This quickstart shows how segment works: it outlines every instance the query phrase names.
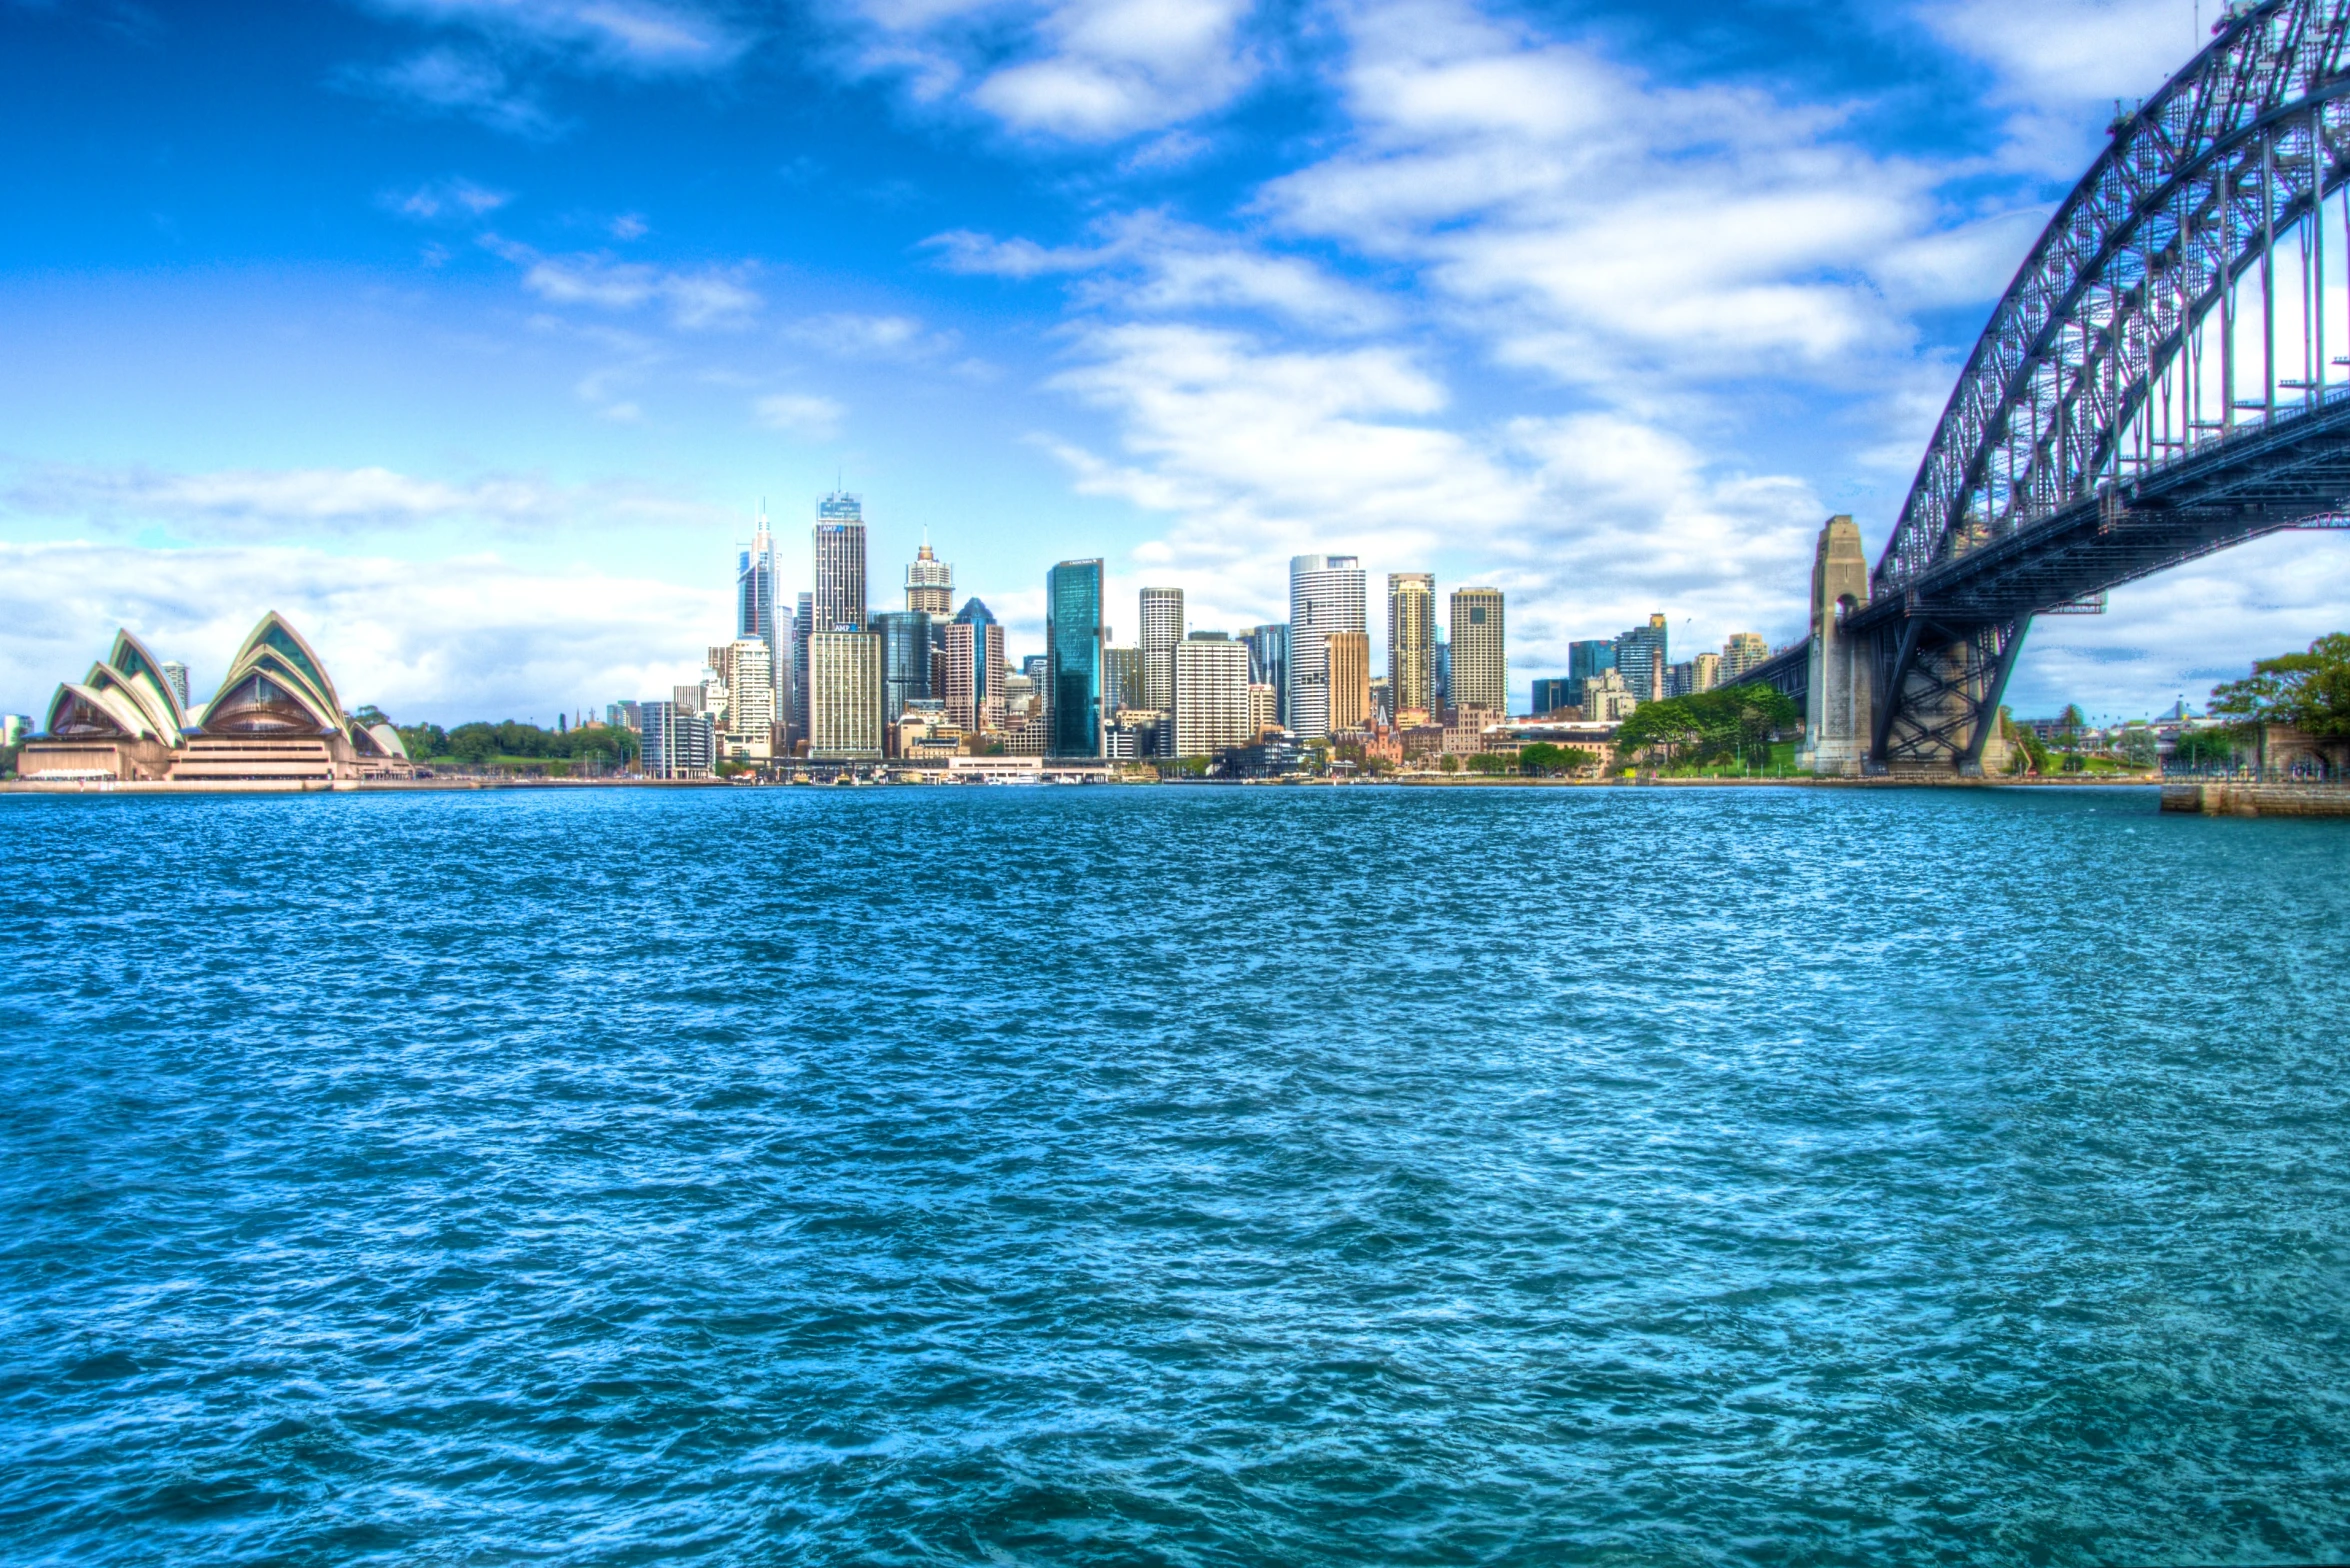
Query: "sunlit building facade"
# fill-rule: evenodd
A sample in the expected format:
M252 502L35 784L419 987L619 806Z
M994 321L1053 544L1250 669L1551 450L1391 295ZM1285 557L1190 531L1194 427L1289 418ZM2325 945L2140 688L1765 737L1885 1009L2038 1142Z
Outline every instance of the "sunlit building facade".
M1501 714L1507 711L1507 667L1503 593L1490 587L1463 587L1450 594L1451 704L1456 711L1473 710Z
M1175 755L1190 758L1208 758L1229 747L1245 745L1252 739L1247 648L1221 632L1194 632L1176 648Z
M1424 723L1437 709L1435 654L1437 624L1435 578L1430 572L1389 573L1388 578L1388 613L1389 693L1395 722ZM1403 715L1418 715L1408 722Z

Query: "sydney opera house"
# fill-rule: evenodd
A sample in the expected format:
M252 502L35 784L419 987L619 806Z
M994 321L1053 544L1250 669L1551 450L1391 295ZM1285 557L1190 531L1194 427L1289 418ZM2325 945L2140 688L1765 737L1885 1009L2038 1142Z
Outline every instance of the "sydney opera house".
M19 776L28 780L102 780L233 785L318 785L407 775L412 771L401 741L389 724L363 726L345 712L321 661L298 632L272 611L246 637L216 694L198 709L184 705L163 667L129 631L118 632L110 653L80 680L59 686L46 715L45 733L27 741L19 758Z

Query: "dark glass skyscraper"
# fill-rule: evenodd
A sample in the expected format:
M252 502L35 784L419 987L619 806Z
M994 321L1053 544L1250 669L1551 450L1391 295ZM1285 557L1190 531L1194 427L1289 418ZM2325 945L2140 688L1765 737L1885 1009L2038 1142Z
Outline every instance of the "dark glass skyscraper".
M1614 640L1615 666L1621 674L1626 687L1641 701L1664 700L1669 655L1666 616L1659 612L1651 615L1646 626L1629 629Z
M1584 683L1604 671L1616 668L1616 643L1611 640L1578 640L1569 643L1569 667L1564 701L1566 705L1580 706L1584 696Z
M1289 724L1288 698L1289 680L1290 626L1286 622L1257 625L1240 639L1249 648L1251 684L1272 685L1276 694L1276 722L1286 728Z
M933 697L931 686L932 617L920 611L883 611L871 616L871 629L881 636L883 717L884 725L896 723L910 702Z
M1050 728L1046 754L1061 757L1098 757L1103 754L1102 657L1109 636L1103 617L1103 563L1098 559L1062 562L1048 572L1046 669L1049 686Z
M837 492L820 501L814 533L814 606L817 616L816 631L864 631L866 624L866 535L859 497Z

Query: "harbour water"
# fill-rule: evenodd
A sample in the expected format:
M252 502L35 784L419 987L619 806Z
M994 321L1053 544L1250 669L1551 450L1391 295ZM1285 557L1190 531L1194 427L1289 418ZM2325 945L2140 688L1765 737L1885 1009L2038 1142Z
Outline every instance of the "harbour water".
M1161 790L534 791L394 797L0 800L0 1562L26 1563L1640 1564L2269 1562L2350 1558L2350 823L2161 816L2147 791Z

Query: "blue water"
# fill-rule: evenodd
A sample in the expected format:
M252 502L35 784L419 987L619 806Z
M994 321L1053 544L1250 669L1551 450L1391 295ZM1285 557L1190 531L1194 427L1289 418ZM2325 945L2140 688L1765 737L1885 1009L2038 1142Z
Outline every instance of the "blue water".
M2349 823L2162 818L2145 792L1159 790L506 792L412 797L0 800L0 1562L19 1563L894 1564L2266 1562L2350 1557Z

